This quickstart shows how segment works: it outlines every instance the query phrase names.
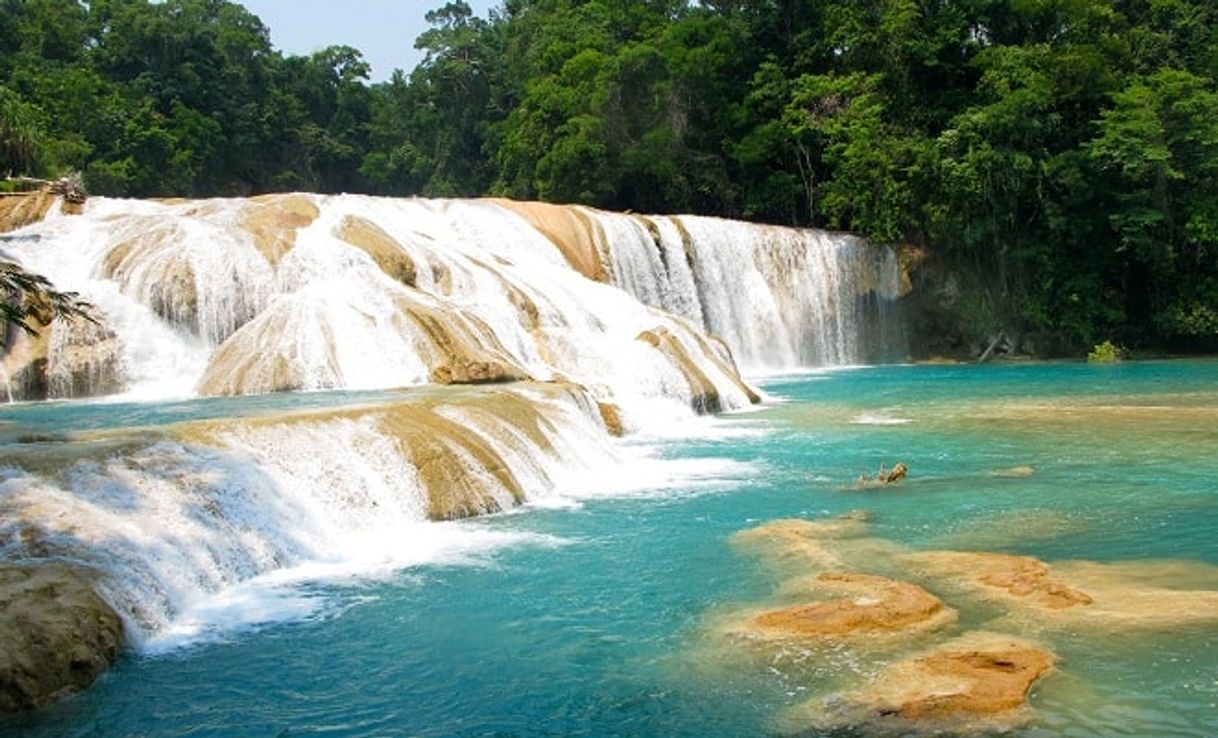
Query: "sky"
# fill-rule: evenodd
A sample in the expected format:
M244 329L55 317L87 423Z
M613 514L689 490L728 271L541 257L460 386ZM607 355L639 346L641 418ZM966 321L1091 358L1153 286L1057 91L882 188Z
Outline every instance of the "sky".
M286 54L306 55L331 45L346 45L359 49L372 68L370 80L374 82L387 80L397 67L408 72L422 60L422 54L414 49L414 40L429 27L423 17L427 11L445 5L445 0L236 0L261 19L269 29L273 46ZM468 0L475 14L484 18L497 0Z

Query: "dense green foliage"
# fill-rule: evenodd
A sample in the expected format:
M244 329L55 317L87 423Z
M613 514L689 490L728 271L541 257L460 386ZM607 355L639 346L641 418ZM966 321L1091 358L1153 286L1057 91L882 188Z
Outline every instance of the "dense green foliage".
M0 172L47 174L78 168L94 192L135 196L236 194L287 189L443 196L494 194L648 211L691 212L853 230L883 241L918 243L976 277L978 305L1005 325L1054 335L1081 349L1109 336L1131 346L1215 348L1218 338L1218 8L1211 0L509 0L484 20L458 0L427 13L432 28L416 41L427 57L418 69L372 86L358 50L336 46L308 57L285 57L272 48L264 25L239 5L225 0L0 0Z

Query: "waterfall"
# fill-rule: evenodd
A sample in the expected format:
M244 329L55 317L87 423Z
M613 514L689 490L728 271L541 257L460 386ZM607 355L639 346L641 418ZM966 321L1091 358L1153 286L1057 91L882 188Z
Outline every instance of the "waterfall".
M848 365L904 358L906 351L899 320L890 307L900 294L900 272L892 249L871 246L857 237L814 230L761 226L714 218L687 216L630 216L590 211L604 232L614 283L644 303L681 315L728 344L746 371L763 372L811 366Z
M492 200L435 200L289 194L248 199L166 202L91 199L81 215L50 214L5 244L6 256L94 304L98 324L60 323L10 342L1 367L21 399L110 395L139 402L319 390L402 390L362 407L292 412L304 399L261 400L281 409L251 416L236 403L218 419L89 433L10 432L19 442L0 445L0 560L68 560L100 571L98 588L138 637L151 642L207 626L197 610L224 593L304 567L399 568L479 537L467 528L446 539L447 521L550 499L620 479L623 449L609 435L687 425L694 414L743 408L758 399L740 372L872 361L900 342L899 322L884 313L899 290L899 270L891 253L847 236L695 217L612 214L587 208Z

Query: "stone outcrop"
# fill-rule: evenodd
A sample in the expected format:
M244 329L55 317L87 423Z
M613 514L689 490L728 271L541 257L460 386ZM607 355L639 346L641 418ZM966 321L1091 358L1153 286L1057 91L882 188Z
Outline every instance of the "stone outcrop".
M597 406L605 427L608 433L613 436L618 437L625 435L625 427L622 419L620 407L612 403L598 402Z
M200 299L195 268L188 251L177 247L184 237L177 224L155 216L144 215L128 217L121 230L116 231L100 265L101 275L118 283L126 294L140 296L155 313L171 324L195 330L198 324Z
M335 235L368 255L387 276L409 287L415 287L418 279L418 266L399 242L374 223L356 216L345 216L335 231Z
M0 394L0 400L29 400L58 399L95 394L115 393L124 389L126 374L122 344L115 333L105 324L81 320L59 319L48 324L32 321L37 335L14 331L0 361L11 397Z
M722 398L716 385L673 330L665 327L659 327L639 333L636 339L653 347L662 353L678 368L688 385L691 393L691 404L694 410L700 413L716 413L723 410ZM733 383L753 403L760 402L760 397L740 379L735 366L724 361L719 352L693 330L687 334L700 344L698 357L704 360L709 359L711 364Z
M35 192L12 194L0 196L0 233L6 233L42 220L50 210L56 198L46 188Z
M70 693L86 688L113 662L124 643L122 624L116 613L94 591L90 575L86 572L58 565L22 566L0 564L0 712L12 712L42 707Z

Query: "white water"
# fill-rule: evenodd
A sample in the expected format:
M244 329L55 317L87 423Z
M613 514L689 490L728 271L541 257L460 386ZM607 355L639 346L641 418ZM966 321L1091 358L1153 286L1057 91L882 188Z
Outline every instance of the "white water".
M138 646L155 650L209 636L217 630L281 618L307 616L323 605L300 594L295 585L313 580L376 576L424 563L473 561L504 546L553 542L522 536L491 534L463 524L428 522L427 495L411 451L381 427L380 418L389 406L376 405L354 412L252 420L207 421L205 443L192 439L192 426L168 426L151 435L141 430L73 443L9 446L0 462L0 560L71 560L103 572L99 590L124 618ZM546 444L538 444L493 413L440 401L435 412L461 421L469 434L497 451L529 498L552 505L590 495L586 480L610 478L629 453L613 448L585 399L575 395L548 395L517 388L541 414ZM481 479L505 509L515 504L510 493L477 460L453 448L467 475Z
M745 371L770 372L808 366L857 364L878 356L876 311L898 292L897 270L891 253L846 236L741 223L712 218L627 216L580 208L604 233L599 246L616 289L584 279L570 268L551 242L516 214L490 202L306 196L321 216L293 233L295 245L275 264L261 254L243 218L260 206L241 199L170 204L92 199L83 216L54 216L26 230L8 249L12 258L93 302L118 338L122 376L131 397L152 399L206 392L259 392L278 388L276 381L300 389L369 389L424 384L440 358L412 314L440 314L448 333L539 379L563 376L594 388L598 396L637 409L656 399L691 400L679 366L636 338L641 332L665 327L703 366L690 327L723 338ZM417 268L414 285L403 285L384 272L367 254L338 237L341 225L353 217L372 224L396 241L395 247ZM714 378L728 408L748 404L733 382ZM81 374L70 355L51 356L50 374ZM60 386L51 395L72 396Z

